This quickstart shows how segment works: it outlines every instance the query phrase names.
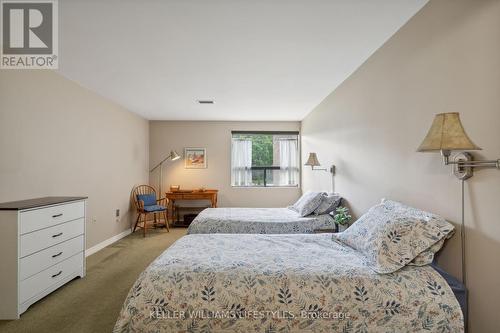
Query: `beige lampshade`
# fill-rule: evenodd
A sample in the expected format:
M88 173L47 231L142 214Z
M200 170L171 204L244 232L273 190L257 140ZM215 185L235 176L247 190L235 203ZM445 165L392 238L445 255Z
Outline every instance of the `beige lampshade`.
M305 164L306 166L310 166L312 167L316 166L320 166L320 164L317 157L316 153L310 153L308 159Z
M173 149L170 153L170 157L172 161L176 160L182 157L174 150Z
M472 142L465 131L460 120L459 113L455 112L453 113L442 113L436 115L430 129L425 138L417 150L419 152L426 152L458 150L480 150L482 149Z

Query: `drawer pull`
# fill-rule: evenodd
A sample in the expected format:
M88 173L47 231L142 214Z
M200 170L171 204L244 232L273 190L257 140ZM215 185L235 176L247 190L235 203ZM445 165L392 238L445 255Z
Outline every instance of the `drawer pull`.
M61 232L59 233L51 236L54 238L58 237L64 234L62 233L64 232Z
M62 274L62 270L57 273L53 275L52 274L52 278L54 278Z
M61 255L62 255L63 252L62 251L56 254L52 255L52 258L55 258Z
M63 216L63 214L61 213L59 214L53 215L52 218L55 218Z

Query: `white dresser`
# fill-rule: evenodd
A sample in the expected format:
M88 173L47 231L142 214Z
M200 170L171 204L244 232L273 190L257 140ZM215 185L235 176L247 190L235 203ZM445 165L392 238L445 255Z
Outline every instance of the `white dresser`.
M46 197L43 198L0 204L0 319L18 319L20 315L27 310L29 306L76 277L85 277L85 229L86 197Z

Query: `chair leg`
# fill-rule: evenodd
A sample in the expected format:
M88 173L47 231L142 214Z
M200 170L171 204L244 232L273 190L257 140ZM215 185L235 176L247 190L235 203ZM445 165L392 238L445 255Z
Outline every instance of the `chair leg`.
M143 225L143 237L146 237L146 228L147 222L146 224L147 220L147 214L144 214Z
M169 228L169 224L167 211L166 210L164 211L165 225L168 233L170 231Z
M141 214L142 213L138 213L138 214L133 230L133 232L135 232L138 224L140 220Z
M156 229L157 225L157 216L156 212L153 213L154 217L154 226Z
M171 214L169 214L169 210L167 206L167 210L165 211L166 213L167 221L167 225L171 224L170 223L170 221L172 218ZM171 213L171 210L170 211Z

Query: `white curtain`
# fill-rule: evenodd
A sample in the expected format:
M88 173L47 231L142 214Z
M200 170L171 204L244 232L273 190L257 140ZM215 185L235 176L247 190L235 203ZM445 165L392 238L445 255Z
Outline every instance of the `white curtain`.
M299 170L298 165L298 144L297 140L284 139L279 141L279 158L280 163L279 180L279 186L296 186L298 183Z
M235 186L248 186L252 185L252 173L251 169L252 163L252 141L248 140L240 139L233 139L232 146L232 173L231 171L232 185Z

